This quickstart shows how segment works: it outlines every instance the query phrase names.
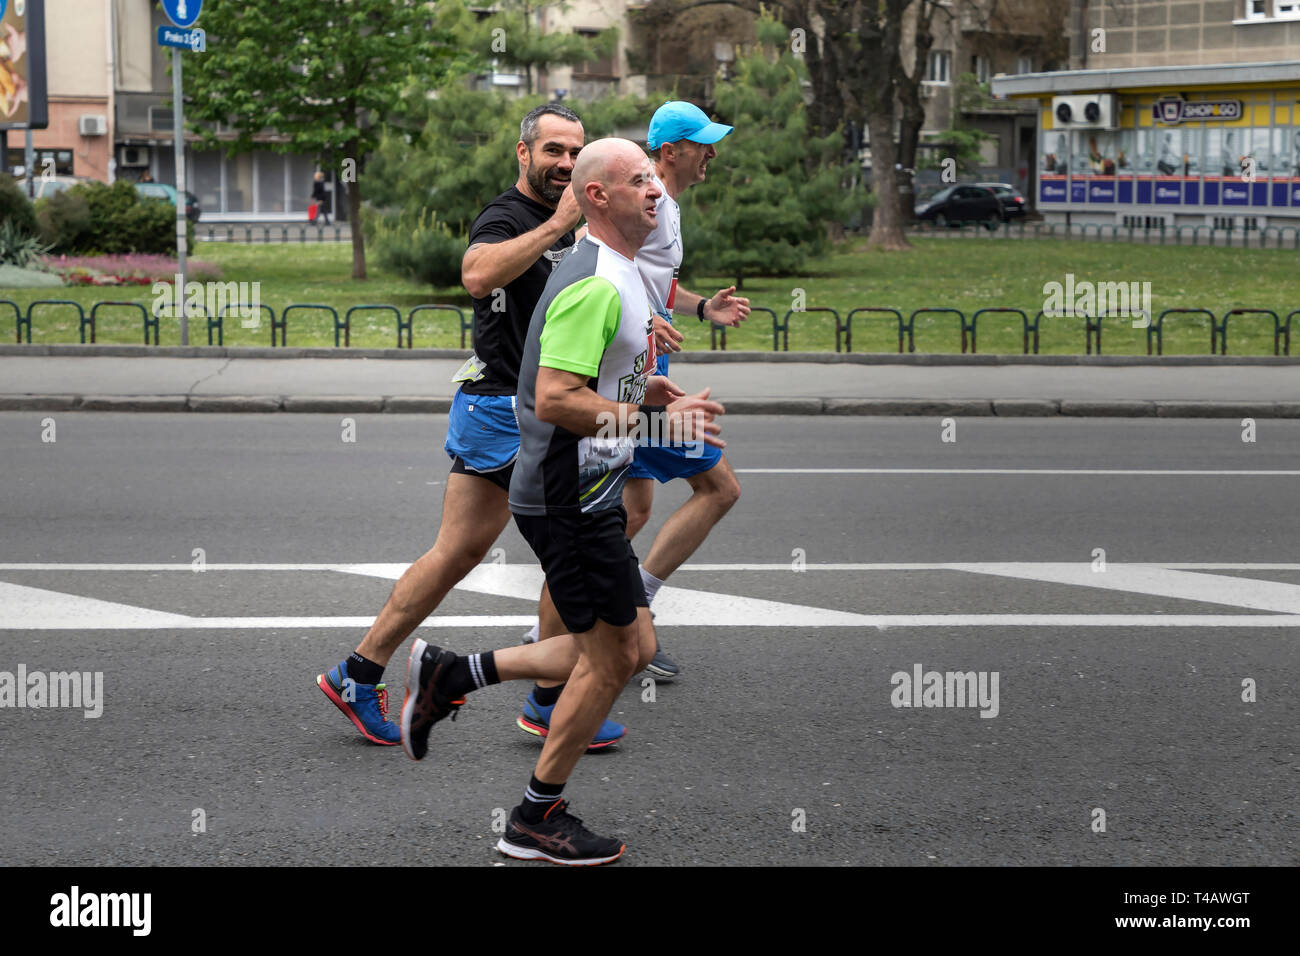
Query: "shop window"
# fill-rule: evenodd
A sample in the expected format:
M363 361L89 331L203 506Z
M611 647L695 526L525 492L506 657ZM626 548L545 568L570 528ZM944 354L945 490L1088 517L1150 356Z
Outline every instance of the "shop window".
M1069 152L1069 136L1064 132L1044 130L1043 135L1043 143L1042 150L1043 164L1042 171L1048 173L1064 174L1069 172L1070 159Z

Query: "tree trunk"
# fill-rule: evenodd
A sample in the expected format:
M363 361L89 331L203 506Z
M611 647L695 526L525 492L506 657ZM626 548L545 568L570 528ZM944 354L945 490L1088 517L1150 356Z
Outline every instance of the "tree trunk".
M899 51L895 64L899 102L901 106L898 162L903 168L900 172L900 190L903 222L911 222L914 218L914 181L920 133L925 123L926 108L920 94L921 82L924 78L929 55L934 41L932 24L935 8L931 5L924 5L918 9L913 41L913 54L912 73L908 74Z
M895 167L896 151L893 139L893 118L891 109L888 116L874 110L868 117L872 163L872 183L877 200L867 247L871 249L904 250L911 248L903 232L904 218Z
M361 223L361 198L359 184L361 178L361 158L357 155L359 151L357 140L351 140L345 148L346 159L353 161L349 165L357 172L352 182L346 183L347 189L348 213L352 239L352 279L367 279L364 239Z

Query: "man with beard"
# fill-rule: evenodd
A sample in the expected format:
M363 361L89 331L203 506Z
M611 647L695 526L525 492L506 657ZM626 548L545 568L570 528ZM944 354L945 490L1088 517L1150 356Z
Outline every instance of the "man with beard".
M511 517L506 497L520 441L514 401L528 323L551 271L574 244L574 229L582 216L569 185L576 158L584 145L584 131L577 114L554 102L531 110L523 119L516 150L520 173L516 184L487 205L472 224L462 267L462 282L473 299L475 353L454 379L462 384L453 401L445 447L452 461L444 498L441 524L433 547L408 568L395 585L380 614L354 653L316 680L319 687L369 741L393 746L401 742L398 725L387 720L387 693L382 679L385 667L401 643L430 615L449 591L482 560ZM606 720L590 743L593 749L610 745L625 735L623 726ZM540 721L549 717L554 701L548 707L534 708Z

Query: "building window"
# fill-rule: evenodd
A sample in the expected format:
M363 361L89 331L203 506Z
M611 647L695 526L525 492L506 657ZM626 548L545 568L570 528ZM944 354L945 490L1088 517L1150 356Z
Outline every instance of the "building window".
M980 83L989 83L991 76L991 67L989 59L986 56L978 56L973 57L972 66L972 71Z
M1274 5L1274 17L1281 19L1300 19L1300 3L1295 0L1275 0Z
M1268 4L1269 0L1245 0L1245 19L1264 19L1268 17Z
M616 68L617 46L609 55L574 66L572 74L573 79L614 79L618 76ZM578 29L574 32L588 40L594 40L600 32L593 29Z
M1033 56L1023 55L1018 57L1016 70L1017 74L1024 74L1034 72Z
M951 53L947 51L931 51L929 54L924 82L946 85L950 83L951 63Z

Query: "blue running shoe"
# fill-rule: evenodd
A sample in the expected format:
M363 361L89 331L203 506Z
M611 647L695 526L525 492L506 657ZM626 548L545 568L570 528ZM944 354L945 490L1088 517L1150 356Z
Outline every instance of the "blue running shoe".
M533 691L530 691L523 708L523 714L516 721L518 727L528 733L543 738L547 737L554 705L543 707L537 703ZM606 719L598 730L586 751L590 752L597 751L615 744L626 735L626 727L620 724Z
M316 681L322 691L356 727L364 737L374 743L384 745L396 745L401 742L400 729L398 725L387 720L388 697L385 683L366 685L353 682L348 683L347 664L346 659L326 673L317 676Z

